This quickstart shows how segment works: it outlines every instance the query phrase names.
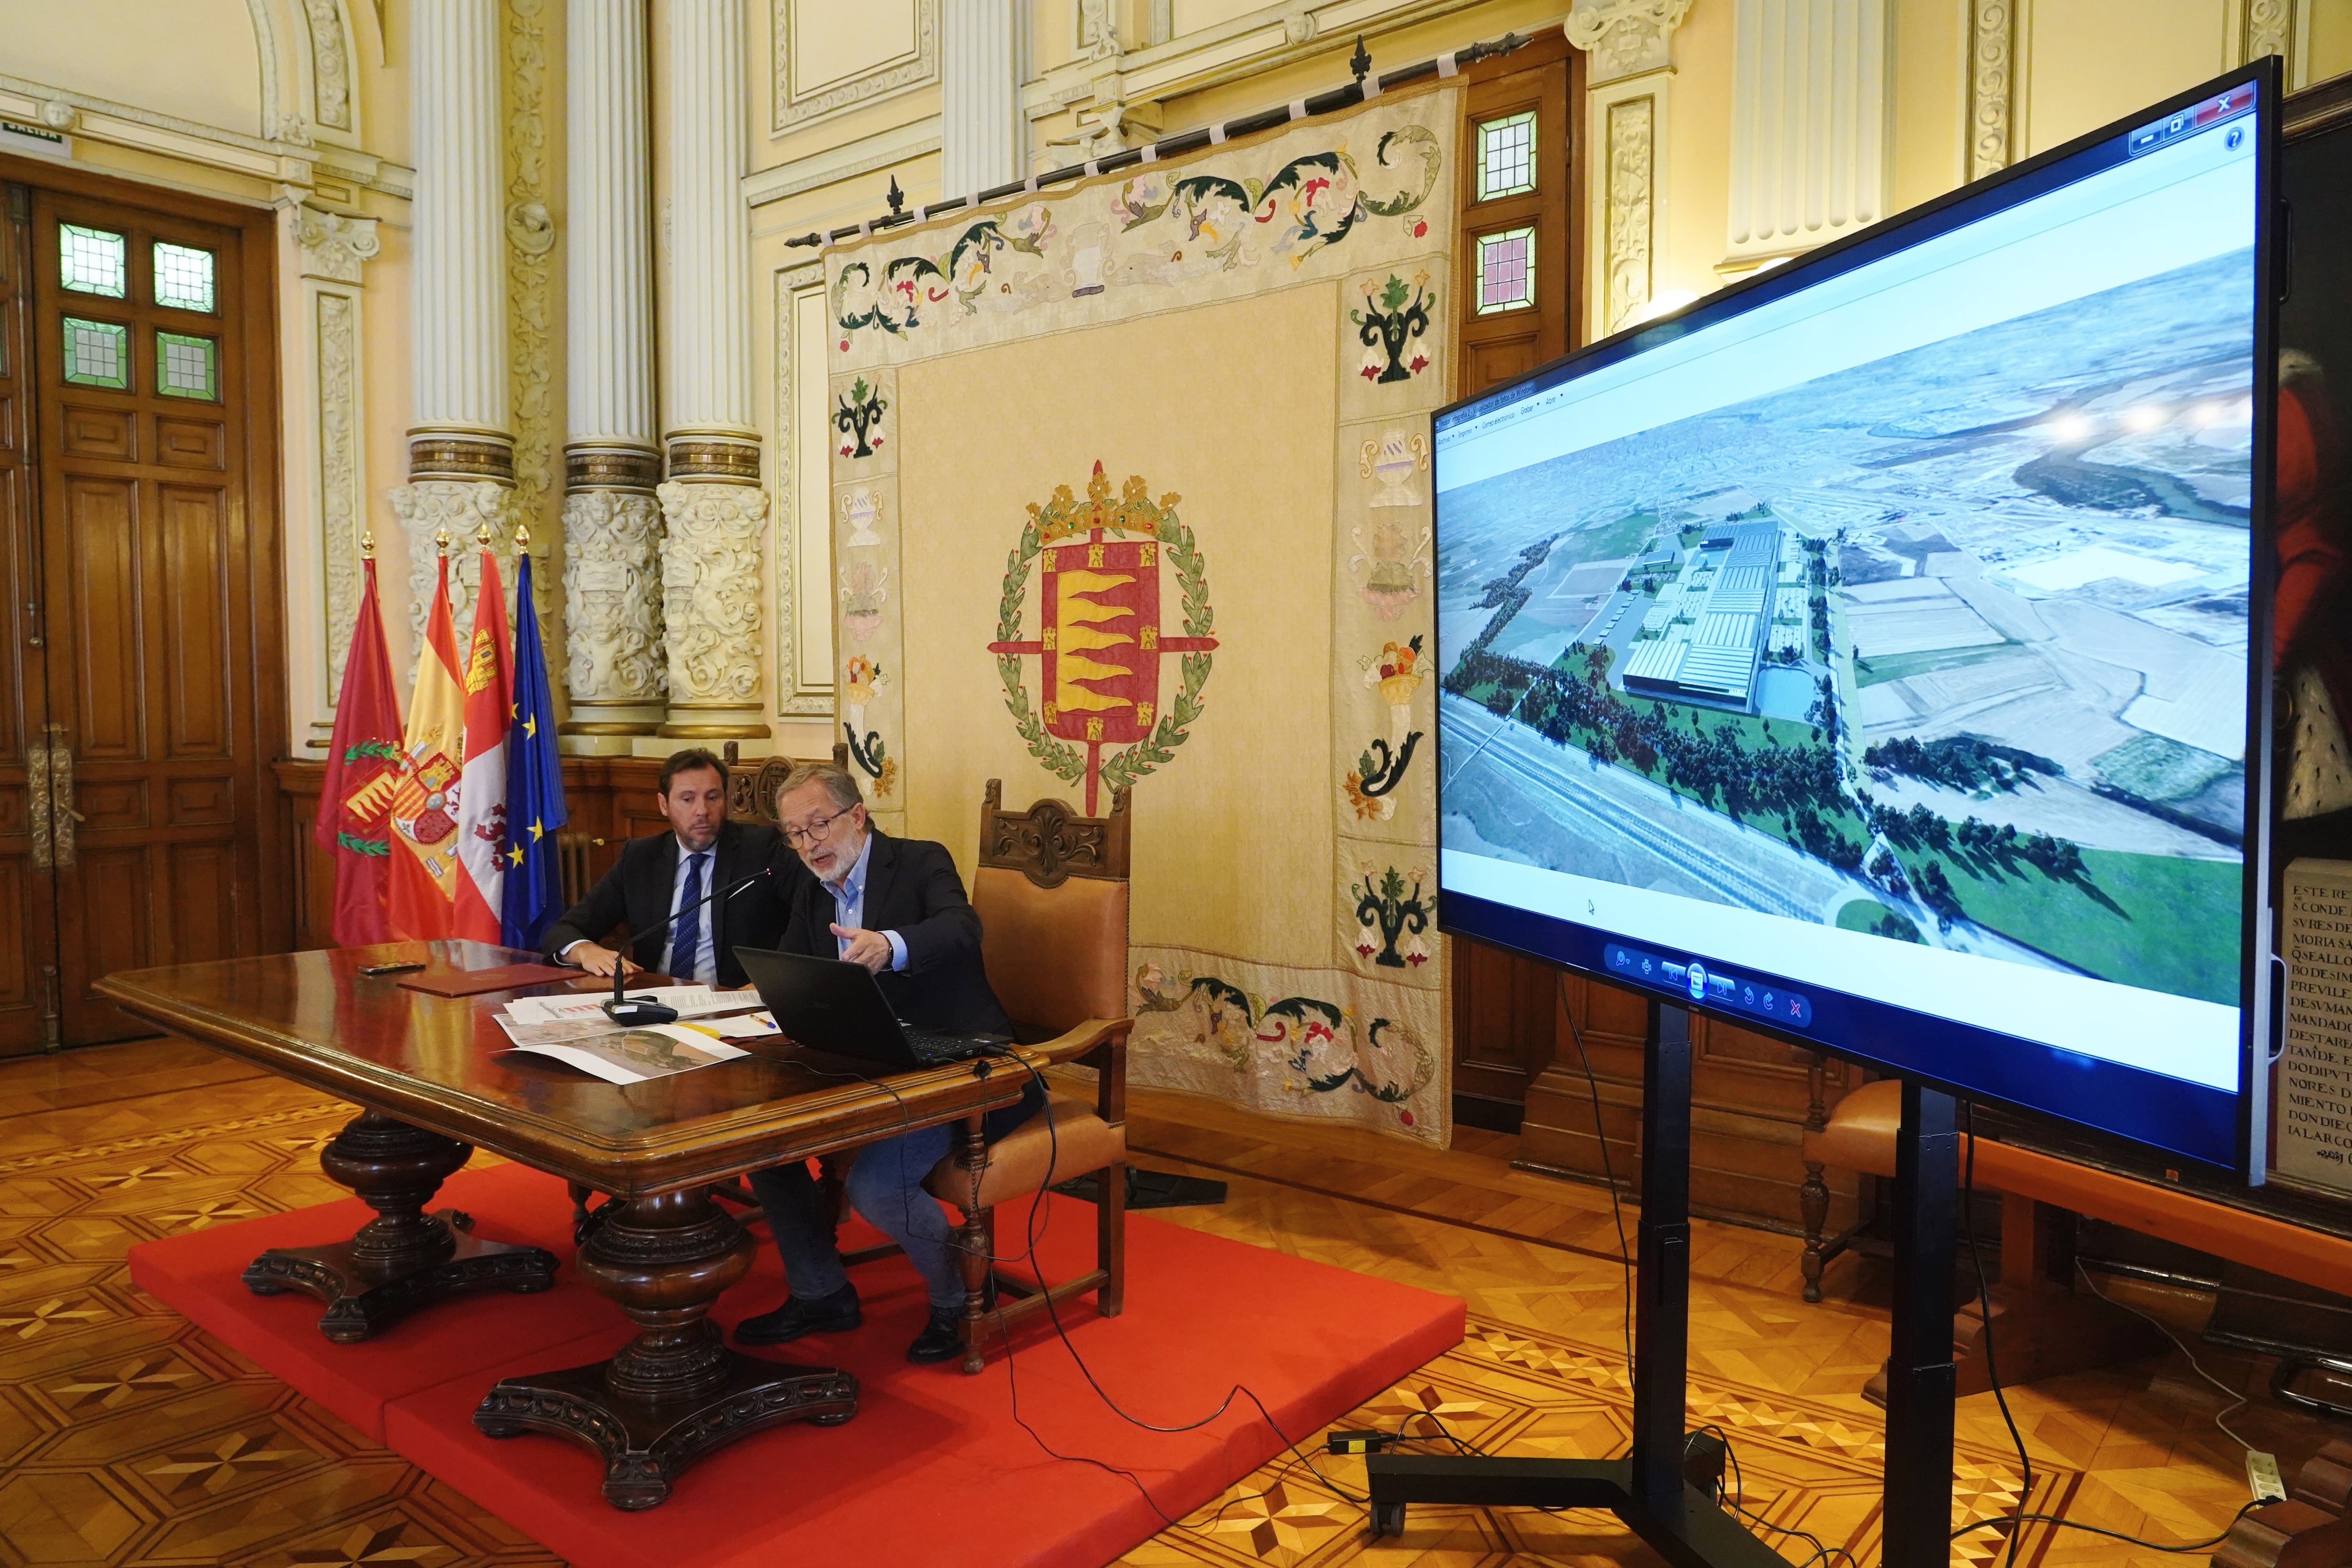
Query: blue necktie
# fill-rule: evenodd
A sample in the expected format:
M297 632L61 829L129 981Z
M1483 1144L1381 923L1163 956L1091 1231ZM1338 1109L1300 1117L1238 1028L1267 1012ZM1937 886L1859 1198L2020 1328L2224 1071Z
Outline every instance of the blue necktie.
M703 896L702 870L708 851L690 855L688 872L679 898L679 916L675 926L668 967L670 977L682 984L697 981L696 966L700 942L703 910L697 906Z

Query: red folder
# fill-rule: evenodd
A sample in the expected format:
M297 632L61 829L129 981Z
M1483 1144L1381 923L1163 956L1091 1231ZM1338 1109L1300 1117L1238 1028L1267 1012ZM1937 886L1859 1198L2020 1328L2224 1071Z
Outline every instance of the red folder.
M418 973L402 977L398 982L402 987L442 997L459 997L582 978L581 970L541 963L521 963L478 970L449 970Z

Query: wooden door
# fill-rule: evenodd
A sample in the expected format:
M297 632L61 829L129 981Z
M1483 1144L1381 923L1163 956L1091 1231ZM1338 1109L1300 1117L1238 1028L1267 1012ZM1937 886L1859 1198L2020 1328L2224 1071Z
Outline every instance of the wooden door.
M1570 105L1580 102L1580 56L1553 29L1511 55L1480 62L1468 72L1462 125L1461 248L1458 259L1456 395L1469 396L1558 356L1580 341L1580 142ZM1528 1086L1554 1058L1559 974L1558 968L1458 938L1450 949L1454 1119L1467 1125L1518 1132Z
M152 1032L93 994L94 982L116 970L226 957L282 944L291 912L265 904L263 823L268 741L284 730L283 666L278 633L268 218L185 198L130 199L110 181L103 191L33 188L27 222L32 296L25 375L33 405L33 512L40 550L29 581L45 666L17 679L31 748L46 751L51 828L47 881L54 931L56 1043L71 1046Z
M49 1039L43 1024L56 980L53 903L46 864L47 815L37 816L43 853L37 857L31 765L37 763L46 783L44 642L37 616L39 588L37 531L33 506L32 269L29 192L22 185L0 184L0 673L5 673L6 699L0 701L0 1057L37 1050Z

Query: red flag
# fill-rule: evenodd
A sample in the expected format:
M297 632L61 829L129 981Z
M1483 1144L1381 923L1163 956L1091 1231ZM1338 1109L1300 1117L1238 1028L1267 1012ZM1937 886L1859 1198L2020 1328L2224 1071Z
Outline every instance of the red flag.
M365 559L363 596L356 620L328 756L315 838L335 861L335 902L331 936L337 945L352 946L390 941L386 912L391 807L405 764L399 710L380 616L374 559Z

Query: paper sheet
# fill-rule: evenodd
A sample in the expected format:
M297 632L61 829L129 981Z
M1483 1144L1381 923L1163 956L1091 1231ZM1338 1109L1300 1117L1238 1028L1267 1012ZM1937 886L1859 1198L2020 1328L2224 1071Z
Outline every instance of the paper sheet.
M683 1025L664 1025L622 1029L608 1026L601 1032L580 1031L562 1040L526 1042L520 1038L513 1049L556 1060L616 1084L637 1083L743 1057L750 1054L716 1037L709 1031ZM551 1026L506 1024L510 1037L520 1029L537 1033Z

